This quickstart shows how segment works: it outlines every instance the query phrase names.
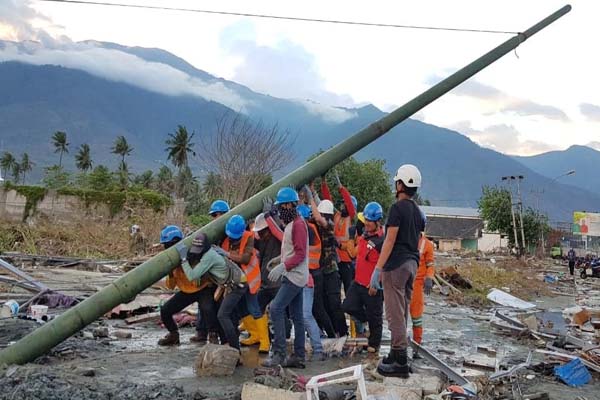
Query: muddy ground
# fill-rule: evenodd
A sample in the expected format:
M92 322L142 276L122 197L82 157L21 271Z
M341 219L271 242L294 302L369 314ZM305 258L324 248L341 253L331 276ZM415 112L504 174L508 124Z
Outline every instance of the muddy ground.
M126 327L133 334L131 339L101 338L86 338L80 333L55 348L51 353L23 366L14 366L0 370L0 399L224 399L239 399L243 383L254 379L254 369L262 358L253 347L243 350L243 364L231 378L197 378L192 367L199 346L189 343L189 337L193 335L193 327L182 328L182 345L171 348L157 347L156 342L165 332L155 323L145 323ZM531 340L499 335L490 328L489 318L496 309L490 308L473 308L449 303L447 298L435 293L427 301L424 323L425 346L457 370L466 373L462 368L462 360L467 355L476 353L476 346L483 345L501 350L511 365L523 362L529 351L536 348ZM525 372L525 376L519 380L523 392L549 392L551 399L600 399L600 383L597 379L582 388L574 389L556 381L551 377L543 377L532 372ZM360 354L351 357L331 358L324 362L307 362L307 369L295 371L301 375L311 376L364 362L365 356ZM20 320L1 320L0 325L0 344L16 340L36 327L36 322ZM573 296L538 297L533 300L540 308L551 312L558 311L576 304ZM122 320L103 320L85 330L90 332L101 323L108 326L111 333L126 326ZM542 361L542 355L534 355L534 361ZM427 365L423 360L417 360L414 365Z

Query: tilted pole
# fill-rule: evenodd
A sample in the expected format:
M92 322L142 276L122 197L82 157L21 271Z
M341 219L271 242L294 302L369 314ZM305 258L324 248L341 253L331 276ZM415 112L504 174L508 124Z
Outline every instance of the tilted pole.
M513 37L432 87L399 108L310 161L236 207L223 217L217 219L196 232L205 232L212 240L224 236L224 226L229 216L236 214L240 214L247 218L255 217L262 209L262 199L266 197L274 198L280 188L286 186L296 186L306 183L323 174L342 161L360 150L421 109L457 86L514 49L531 36L555 21L570 11L572 6L566 5L524 32ZM177 249L172 248L162 252L116 280L87 299L0 352L0 364L21 364L32 361L103 315L119 304L130 302L139 293L165 276L180 263ZM187 245L191 244L192 236L183 239Z

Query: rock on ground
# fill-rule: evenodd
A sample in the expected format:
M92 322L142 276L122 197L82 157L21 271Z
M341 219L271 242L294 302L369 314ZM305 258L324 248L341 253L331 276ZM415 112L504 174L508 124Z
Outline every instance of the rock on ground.
M306 398L306 393L293 392L282 389L274 388L256 383L246 382L243 387L241 397L242 400L254 400L258 399L269 400L301 400Z
M229 376L233 375L237 364L240 358L239 351L231 347L227 346L211 344L207 344L200 349L195 362L194 369L197 376Z
M394 378L384 378L383 383L377 382L367 382L366 387L368 396L374 396L374 399L389 400L397 399L408 400L420 400L425 396L432 394L437 394L441 391L443 382L439 376L433 374L419 373L412 373L408 379Z

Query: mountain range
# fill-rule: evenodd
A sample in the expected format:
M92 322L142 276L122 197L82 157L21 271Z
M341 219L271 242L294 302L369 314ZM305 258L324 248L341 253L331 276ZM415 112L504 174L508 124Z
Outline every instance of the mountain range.
M226 112L240 112L252 119L273 123L297 136L294 150L296 157L288 169L296 168L313 153L330 147L385 115L382 111L371 105L358 108L331 107L307 100L281 99L255 92L242 85L216 77L163 50L124 46L112 43L83 42L90 55L118 55L127 62L134 61L138 64L112 72L110 63L103 69L101 63L87 64L71 62L63 52L60 59L39 57L41 44L29 42L0 42L0 144L2 149L17 154L27 151L37 166L31 179L40 180L43 166L55 163L58 157L50 143L50 136L56 129L68 132L71 153L65 157L67 168L74 169L72 154L81 143L89 143L95 164L117 165L118 157L109 151L116 136L124 135L135 150L128 162L135 172L158 168L165 160L165 139L180 123L199 136L211 134L217 119ZM357 154L358 159L382 158L391 174L402 163L418 164L424 176L423 197L429 199L434 206L476 206L483 185L502 185L501 177L507 175L523 175L522 190L525 206L539 207L547 213L552 221L570 221L574 210L600 210L600 176L593 170L600 160L600 152L584 146L574 146L564 151L551 152L531 157L512 157L481 147L460 133L414 120L410 118ZM143 75L147 66L157 73L155 81ZM574 169L576 174L560 176Z

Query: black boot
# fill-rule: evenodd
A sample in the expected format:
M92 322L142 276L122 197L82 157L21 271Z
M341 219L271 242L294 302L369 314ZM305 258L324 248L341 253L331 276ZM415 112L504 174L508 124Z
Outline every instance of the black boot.
M381 360L381 363L386 364L393 364L394 362L398 357L398 350L391 349L387 356Z
M382 360L377 369L377 372L382 375L388 377L397 377L405 379L409 378L409 370L407 350L405 348L400 350L393 350L391 351L387 361L392 361L392 363L384 363L385 360ZM388 359L392 358L392 360Z
M285 355L284 355L277 353L273 353L273 355L269 358L264 361L261 365L264 367L272 368L274 367L283 366L285 363Z

